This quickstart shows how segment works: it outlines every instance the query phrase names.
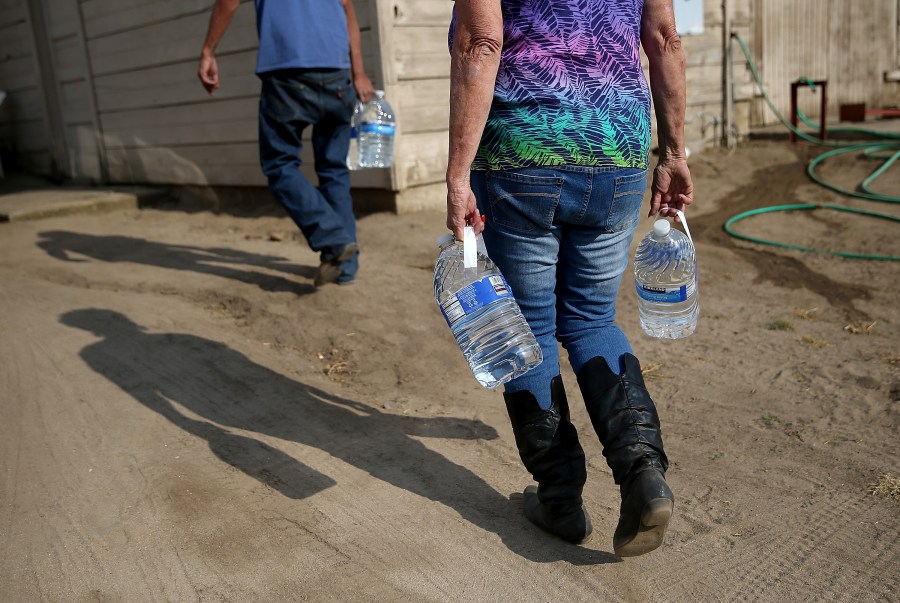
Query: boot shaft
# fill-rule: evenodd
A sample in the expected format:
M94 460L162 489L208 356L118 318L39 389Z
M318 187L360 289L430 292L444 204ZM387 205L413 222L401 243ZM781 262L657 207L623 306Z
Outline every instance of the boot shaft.
M551 383L552 404L548 410L541 409L536 398L531 392L525 391L503 394L520 457L525 467L538 483L538 496L541 502L546 504L581 505L581 495L586 479L586 469L584 452L579 442L576 430L570 419L568 404L561 376L556 376Z
M629 475L646 466L654 466L664 473L668 467L668 461L664 452L659 419L655 406L645 386L638 359L630 354L623 356L624 371L620 374L613 373L603 357L593 358L582 367L577 376L591 422L603 447L603 453L613 473L615 483L622 485Z

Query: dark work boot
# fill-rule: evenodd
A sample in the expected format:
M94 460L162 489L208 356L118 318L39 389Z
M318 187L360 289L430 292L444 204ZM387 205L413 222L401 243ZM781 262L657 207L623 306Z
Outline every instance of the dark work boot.
M570 420L568 405L561 377L557 376L551 381L552 405L548 410L541 409L534 395L526 391L503 394L522 462L539 485L525 488L523 505L526 517L541 528L571 543L579 544L587 541L593 532L590 517L584 508L581 495L586 479L585 455L579 443L576 431Z
M661 546L674 506L674 496L663 478L669 464L663 448L658 416L653 402L645 386L637 358L627 353L623 358L625 369L621 375L614 374L603 357L594 358L584 365L578 373L578 380L590 418L603 447L603 453L613 473L615 483L619 485L622 499L619 522L615 531L613 544L615 553L622 557L642 555Z

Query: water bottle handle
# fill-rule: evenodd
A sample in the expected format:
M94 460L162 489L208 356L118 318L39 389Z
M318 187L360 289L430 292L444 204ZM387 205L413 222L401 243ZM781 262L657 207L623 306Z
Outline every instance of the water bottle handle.
M690 232L687 221L686 222L686 217L682 210L676 210L677 214L680 219L683 226L686 234L692 245L696 249L692 238Z
M477 254L477 242L474 227L470 226L466 226L464 229L464 268L476 268L478 263Z

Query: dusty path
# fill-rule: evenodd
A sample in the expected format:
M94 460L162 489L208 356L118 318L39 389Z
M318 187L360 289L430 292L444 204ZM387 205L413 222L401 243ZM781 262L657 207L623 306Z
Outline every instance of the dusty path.
M803 159L780 143L747 146L730 157L711 154L692 157L701 205L690 215L701 261L702 320L696 335L683 342L656 342L639 334L630 280L623 286L619 311L660 407L678 507L663 549L625 562L610 553L618 497L569 370L563 372L589 462L586 501L595 521L595 538L585 547L567 546L541 533L521 516L519 492L529 481L518 460L499 394L481 389L471 377L430 296L431 269L443 220L438 213L366 216L359 223L364 265L357 286L311 288L315 260L285 218L156 209L0 225L0 601L687 601L895 601L899 595L898 501L871 494L872 485L885 473L900 474L898 436L900 267L735 244L719 231L724 218L749 207L824 196L802 174ZM889 223L838 223L827 216L799 216L747 224L774 237L840 237L841 244L900 248Z

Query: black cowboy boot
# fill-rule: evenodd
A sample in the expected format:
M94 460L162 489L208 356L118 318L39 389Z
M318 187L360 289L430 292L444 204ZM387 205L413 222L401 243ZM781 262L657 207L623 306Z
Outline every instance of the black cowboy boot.
M603 357L593 358L581 368L577 377L591 421L603 446L603 453L613 473L615 483L619 485L622 499L619 522L615 531L613 544L615 553L622 557L642 555L660 546L673 511L674 497L663 477L669 463L663 449L658 416L653 402L644 384L638 359L627 353L623 358L625 370L621 375L614 374Z
M526 391L503 394L522 462L538 483L538 487L528 486L524 493L524 513L531 522L565 540L577 544L588 541L592 531L591 519L583 506L581 494L586 480L585 455L579 443L576 431L570 420L568 405L561 377L557 376L551 381L552 405L548 410L541 409L534 395Z

